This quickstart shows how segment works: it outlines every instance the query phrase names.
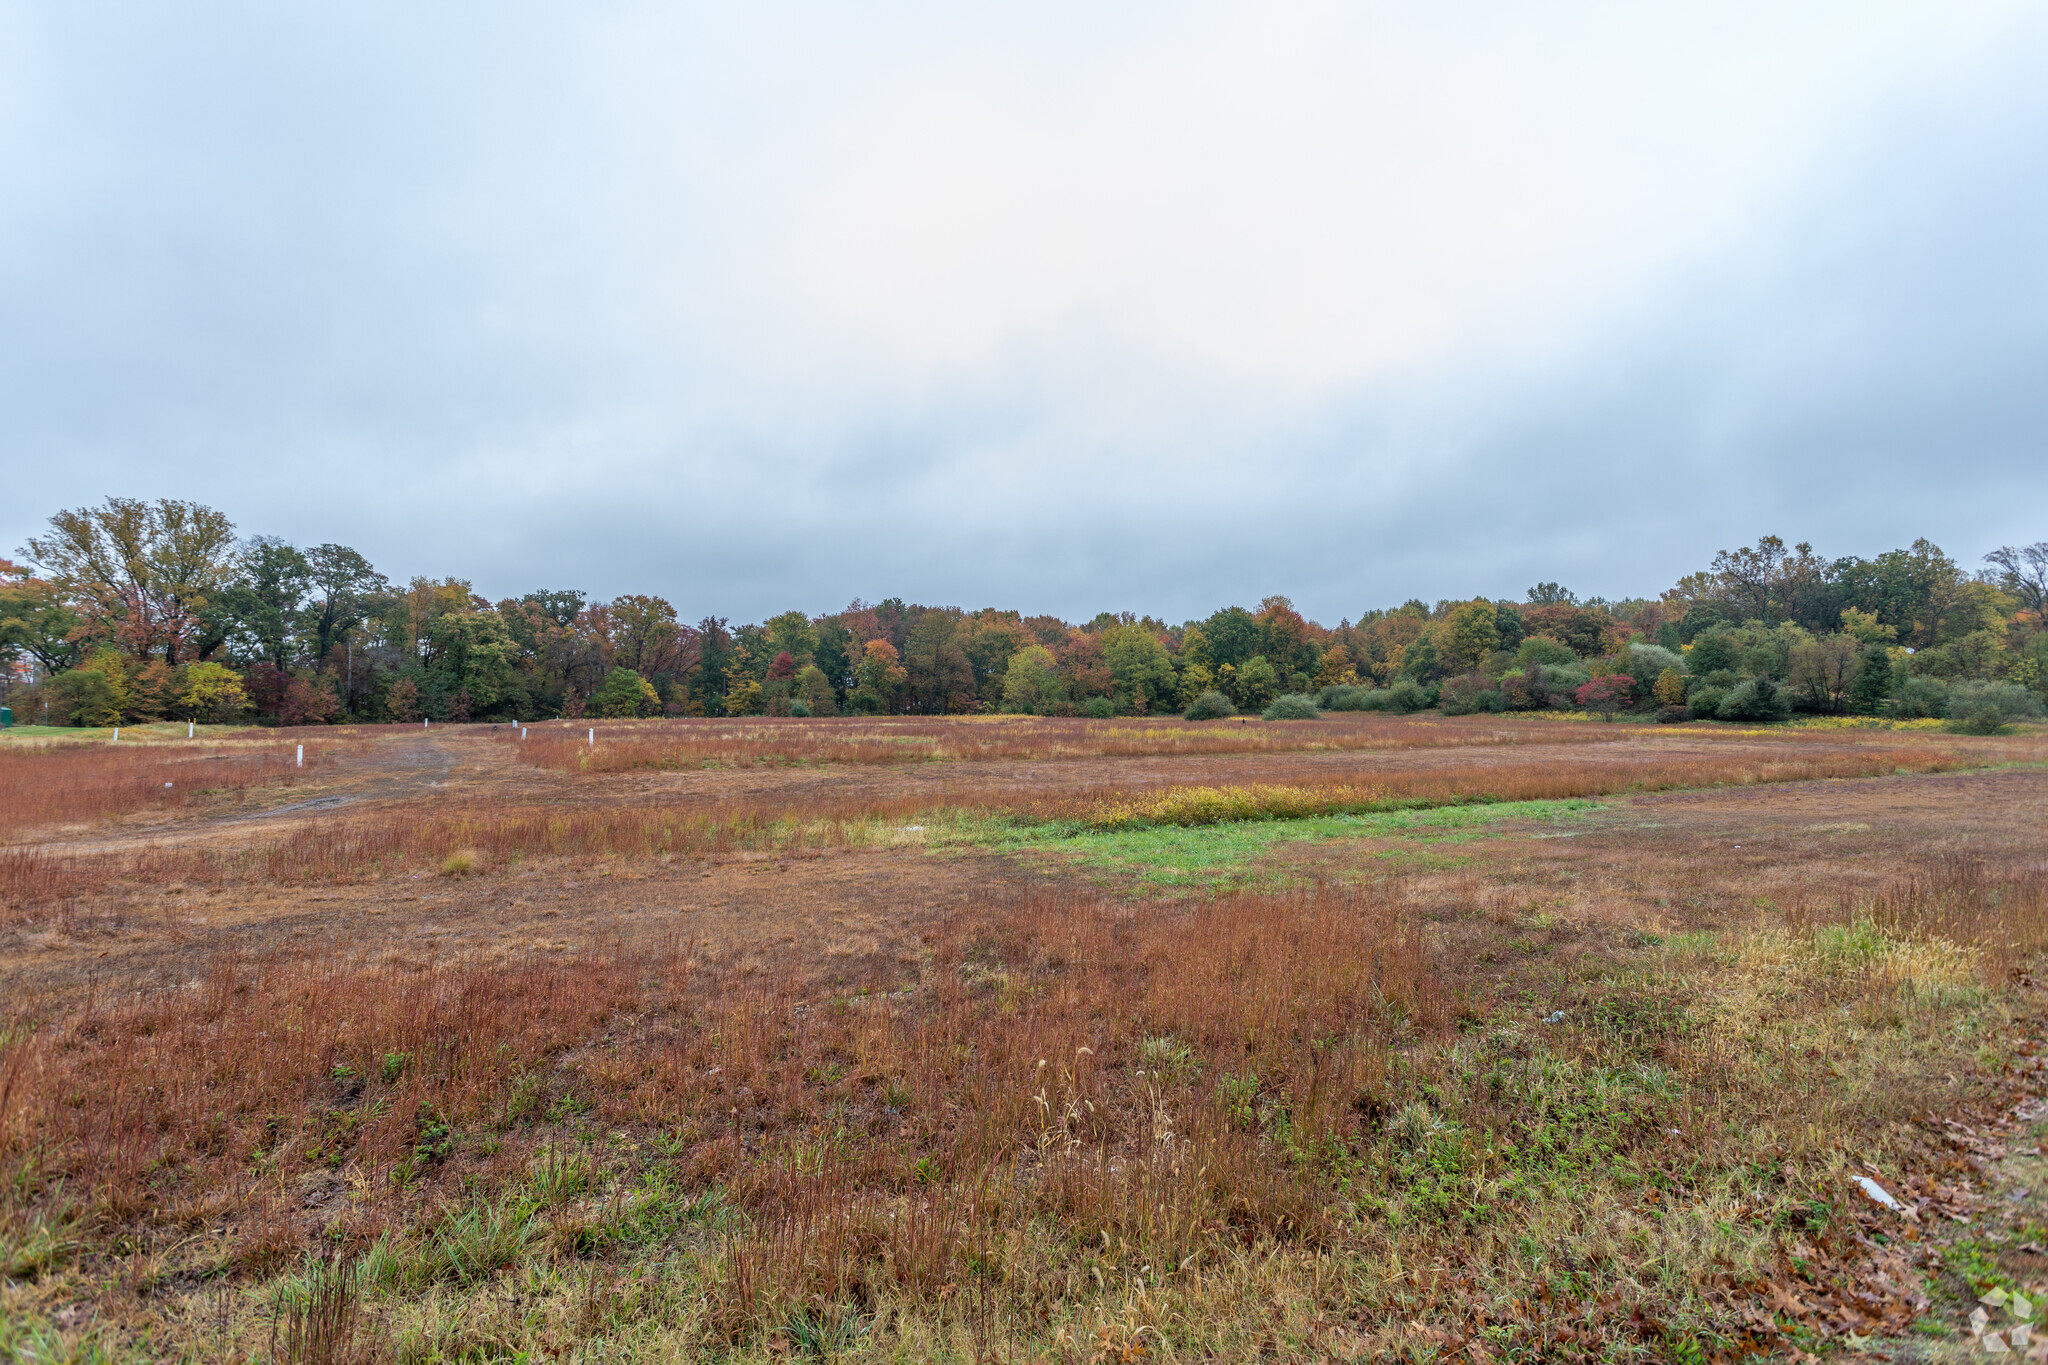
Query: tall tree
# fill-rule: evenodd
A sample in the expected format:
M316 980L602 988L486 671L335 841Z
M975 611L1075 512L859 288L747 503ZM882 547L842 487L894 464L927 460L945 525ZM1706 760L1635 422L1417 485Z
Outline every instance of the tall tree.
M304 602L311 584L311 567L304 553L277 537L256 536L247 543L239 557L236 572L218 595L214 610L224 628L223 633L240 657L265 659L281 672L288 669L293 661Z
M1984 561L1992 567L1992 576L1997 585L2015 597L2023 610L2035 613L2036 617L2048 622L2048 540L2021 547L2002 547L1984 556Z
M666 600L657 596L634 595L614 599L610 605L612 624L611 640L615 666L627 668L645 678L675 673L680 666L683 634L674 609Z
M196 503L161 498L155 502L109 497L98 507L61 511L50 518L50 533L29 540L25 554L85 617L88 636L114 644L137 659L159 656L174 666L186 657L202 626L202 616L234 570L234 526L223 513Z
M315 662L323 662L348 632L363 624L379 600L391 592L390 584L358 551L341 545L326 542L305 552L309 583L308 623Z
M83 618L68 606L56 586L32 575L26 568L0 558L0 661L25 653L48 675L76 666L81 657L79 637L84 628Z

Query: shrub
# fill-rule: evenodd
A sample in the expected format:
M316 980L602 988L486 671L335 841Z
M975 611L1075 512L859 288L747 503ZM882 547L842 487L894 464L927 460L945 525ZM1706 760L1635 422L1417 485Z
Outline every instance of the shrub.
M1502 697L1508 710L1540 710L1550 705L1554 695L1545 678L1543 668L1532 663L1518 674L1512 674L1502 678L1499 684Z
M1115 702L1110 697L1098 696L1087 699L1081 712L1090 719L1104 720L1116 717L1117 709Z
M1405 714L1424 709L1432 704L1433 698L1427 689L1411 678L1398 678L1386 688L1370 690L1360 700L1359 709Z
M1635 680L1626 674L1611 674L1595 678L1575 690L1571 696L1580 707L1600 713L1604 718L1611 719L1613 714L1629 703L1635 688Z
M1753 722L1773 723L1790 718L1791 706L1782 689L1767 677L1759 676L1744 681L1728 694L1718 710L1722 719Z
M1442 686L1439 697L1441 708L1446 715L1460 715L1478 712L1496 713L1507 709L1507 700L1494 682L1480 675L1473 674L1447 680Z
M1658 675L1651 689L1655 698L1666 707L1684 707L1687 687L1685 675L1675 668L1667 668Z
M1682 704L1668 704L1660 706L1655 719L1660 723L1683 723L1692 720L1694 716L1692 709Z
M1297 693L1286 693L1276 698L1261 715L1264 721L1291 721L1320 719L1321 715L1314 698Z
M1705 684L1695 688L1689 696L1689 708L1695 719L1713 719L1719 716L1729 694L1729 689L1709 684Z
M1936 678L1917 676L1908 678L1898 689L1890 704L1890 715L1902 718L1934 718L1946 716L1949 711L1949 690L1946 684Z
M53 723L93 727L116 725L121 722L124 698L121 689L115 680L97 669L80 667L58 674L43 689L50 703L50 715Z
M796 718L809 718L812 714L811 706L800 698L789 703L789 716Z
M1346 684L1336 684L1322 688L1317 697L1317 704L1323 711L1360 711L1373 709L1365 703L1370 691L1365 687Z
M1683 674L1687 665L1679 655L1654 644L1632 643L1621 658L1622 671L1634 679L1639 690L1646 693L1651 691L1659 677L1667 671Z
M1569 701L1569 695L1592 680L1591 672L1579 667L1555 665L1542 665L1541 674L1544 685L1550 693L1563 694L1564 699Z
M1236 715L1236 709L1228 698L1220 691L1208 690L1195 699L1183 713L1184 720L1199 721L1226 718Z
M1995 734L2003 732L2013 721L2038 717L2043 712L2039 698L2029 689L2012 683L1972 681L1958 684L1950 691L1948 701L1949 720L1944 728L1960 733L1975 734Z

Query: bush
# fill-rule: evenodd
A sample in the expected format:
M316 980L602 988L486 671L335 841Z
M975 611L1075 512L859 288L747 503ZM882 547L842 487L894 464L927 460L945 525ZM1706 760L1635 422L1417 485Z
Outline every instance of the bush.
M1476 674L1450 679L1444 683L1440 692L1440 705L1445 715L1460 715L1478 712L1498 713L1507 709L1507 699L1492 680Z
M1183 713L1183 718L1190 721L1199 721L1226 718L1236 715L1236 709L1229 699L1219 691L1209 689L1196 698Z
M1568 701L1569 695L1592 680L1592 674L1584 668L1566 666L1542 665L1541 672L1544 687L1551 693L1564 695Z
M1573 692L1573 699L1580 707L1597 712L1610 721L1616 712L1629 704L1635 689L1635 680L1627 674L1608 674L1593 679Z
M1621 659L1622 671L1634 679L1640 692L1649 693L1655 685L1660 675L1668 671L1682 675L1686 670L1686 663L1679 655L1654 644L1632 643Z
M811 706L800 698L789 703L789 716L796 718L807 718L812 715Z
M1754 722L1773 723L1790 718L1791 706L1782 689L1767 677L1758 676L1740 683L1719 707L1721 719Z
M1386 688L1371 690L1361 701L1360 709L1383 711L1399 714L1407 714L1427 708L1434 700L1427 689L1411 678L1398 678Z
M1114 718L1118 711L1115 703L1110 697L1096 696L1088 699L1083 706L1082 713L1090 719L1103 720Z
M1948 686L1938 679L1921 676L1907 678L1890 702L1890 715L1902 718L1934 718L1949 715L1950 702Z
M1264 721L1291 721L1320 719L1321 715L1314 698L1298 693L1286 693L1276 698L1261 715Z
M1695 719L1712 719L1719 716L1729 694L1730 689L1708 684L1695 688L1690 695L1688 707Z
M2043 712L2039 698L2027 688L2011 683L1972 681L1959 684L1949 691L1948 704L1949 720L1944 728L1959 733L1984 735L2002 733L2013 721L2038 717Z
M1667 724L1688 722L1694 718L1693 710L1686 705L1668 704L1660 707L1656 715L1657 722Z
M1337 684L1322 688L1317 697L1317 704L1323 711L1360 711L1374 709L1365 702L1370 693L1368 688L1354 685Z
M94 727L117 725L121 722L123 697L120 689L111 677L95 669L80 667L58 674L44 686L43 692L49 703L50 723Z

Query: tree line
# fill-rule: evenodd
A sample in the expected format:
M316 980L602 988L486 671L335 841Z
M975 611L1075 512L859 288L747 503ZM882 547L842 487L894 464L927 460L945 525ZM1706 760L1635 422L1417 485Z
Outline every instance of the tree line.
M1655 597L1583 600L1555 582L1532 586L1522 600L1412 600L1327 627L1304 618L1283 595L1176 624L1127 612L1105 612L1082 624L1009 610L858 601L821 616L794 609L748 625L713 615L689 623L663 597L635 594L600 602L575 589L541 589L491 603L459 577L393 583L347 545L295 546L271 536L240 537L224 513L190 501L110 498L98 506L59 512L0 569L0 658L19 719L82 726L178 719L292 724L573 717L1012 713L1100 717L1167 713L1313 715L1323 710L1638 710L1668 719L1778 720L1797 712L1945 717L1982 726L2039 713L2048 678L2048 542L1995 550L1972 572L1925 540L1872 558L1828 558L1770 536L1729 552Z

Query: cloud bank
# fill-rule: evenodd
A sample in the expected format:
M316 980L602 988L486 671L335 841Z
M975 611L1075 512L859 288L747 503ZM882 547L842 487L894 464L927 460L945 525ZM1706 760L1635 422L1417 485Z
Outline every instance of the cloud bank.
M363 6L317 17L248 4L181 8L0 5L0 543L18 545L50 511L116 493L201 497L254 531L356 544L393 575L465 573L492 596L545 585L663 593L687 613L833 609L853 594L1087 614L1125 607L1180 617L1280 590L1328 621L1413 595L1514 594L1540 576L1609 595L1650 590L1764 530L1868 554L1926 533L1959 555L2039 537L2048 478L2048 96L2037 88L2048 28L2019 5L1658 8L1358 7L1039 7L1017 16L948 7L713 9Z

